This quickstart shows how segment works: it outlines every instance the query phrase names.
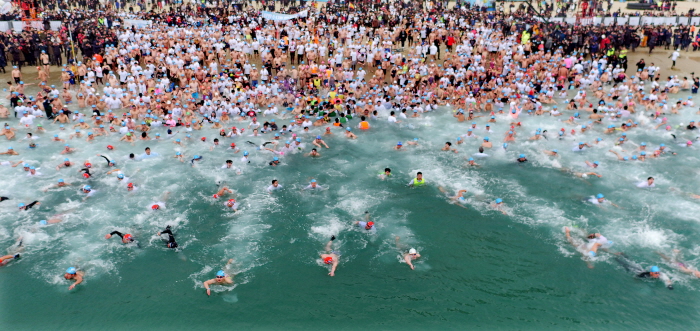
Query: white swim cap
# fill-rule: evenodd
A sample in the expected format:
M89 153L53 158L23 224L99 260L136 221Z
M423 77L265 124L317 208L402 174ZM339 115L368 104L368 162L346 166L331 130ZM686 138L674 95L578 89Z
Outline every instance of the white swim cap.
M416 249L412 248L411 248L408 253L411 254L417 254L417 253Z

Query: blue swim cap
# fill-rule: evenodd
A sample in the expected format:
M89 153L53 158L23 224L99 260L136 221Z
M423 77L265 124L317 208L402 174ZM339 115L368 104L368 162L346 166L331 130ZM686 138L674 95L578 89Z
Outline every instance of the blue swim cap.
M121 179L125 178L124 177L124 175L122 174L118 174L117 177ZM180 152L177 152L178 155Z
M467 160L469 161L473 161L475 160L471 157Z
M290 141L288 140L284 143L289 144L290 144Z
M588 127L586 125L582 125L582 129L584 129Z
M217 277L223 277L225 276L225 272L223 270L219 270L216 274Z
M316 139L321 139L321 137L322 136L318 135L317 134Z
M651 272L660 272L660 270L658 266L652 266L650 269Z
M195 155L194 154L193 159L198 159L201 157L199 155Z
M296 138L297 143L298 142L301 142L301 138Z
M176 155L179 155L177 156L181 155L181 152L176 152ZM123 175L122 174L122 176L123 176ZM121 178L121 177L120 176L120 178Z
M498 198L494 201L498 204L499 203L502 203L502 199L501 198Z
M277 161L280 159L278 157L274 157L273 160L273 161Z
M593 251L589 251L588 254L589 256L594 257L596 256L596 253Z
M349 127L346 128L347 131L351 131L351 128Z
M665 147L665 145L666 144L662 143L661 142L660 147Z
M639 155L645 156L646 154L647 153L643 151L639 153L641 154Z
M58 136L58 134L55 134L54 137L57 138Z
M622 159L625 161L629 160L629 157L626 156Z
M87 185L86 185L82 188L85 190L91 190L91 186Z
M489 137L484 137L484 139L482 140L489 141Z
M71 274L76 274L76 270L77 271L75 267L69 267L66 271L66 273Z
M58 179L59 184L60 183L64 182L64 180L62 179Z
M47 221L46 220L42 220L38 223L42 225L47 225Z
M601 164L598 162L600 161L594 161L593 163L597 165Z
M505 142L503 145L503 148L507 148L508 146L507 142L506 144Z
M476 125L477 123L476 122L472 122L472 125Z
M23 207L26 205L24 203L20 203L19 202L18 207Z
M309 182L313 183L316 182L316 181L317 180L313 179Z
M604 198L604 195L600 193L596 195L597 200L598 199L600 199Z
M557 149L553 149L552 152L557 153L558 153L558 150Z
M64 158L64 162L69 162L69 158Z
M243 155L246 156L250 154L246 151L244 151Z
M643 142L642 141L641 146L646 146L646 144L647 143Z
M635 154L634 156L633 154L632 159L636 160L638 158Z
M469 127L468 132L472 132L474 130L470 128Z
M519 156L520 158L524 158L527 156L524 154L520 154Z
M399 141L397 144L397 145L401 146L402 144L403 143Z

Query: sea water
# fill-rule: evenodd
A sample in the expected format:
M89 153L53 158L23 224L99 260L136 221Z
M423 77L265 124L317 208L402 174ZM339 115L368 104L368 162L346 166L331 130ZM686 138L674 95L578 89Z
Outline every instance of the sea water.
M384 113L368 132L357 132L358 140L348 140L339 127L323 138L331 148L320 148L321 157L311 158L298 153L281 157L280 166L269 166L273 153L255 148L273 137L222 138L221 146L209 151L218 130L191 131L192 140L185 140L185 131L159 141L116 142L117 134L88 141L68 138L73 131L39 120L49 132L38 134L37 149L28 149L24 130L11 119L7 121L19 131L14 142L0 138L0 151L13 146L20 156L0 156L0 160L23 161L37 168L43 175L29 179L20 167L0 166L1 194L12 198L0 204L0 245L10 248L21 235L24 247L21 259L2 268L2 323L15 329L176 328L206 329L229 326L251 329L463 329L470 326L491 329L647 329L689 330L698 328L698 281L663 262L657 252L669 255L674 248L682 250L688 265L700 266L698 203L688 193L698 193L698 147L676 146L695 138L695 132L675 128L676 142L667 130L652 130L653 120L639 113L631 116L641 127L627 132L629 143L615 147L619 133L607 136L600 125L591 131L570 136L571 127L550 116L520 116L517 140L504 149L500 146L511 121L509 115L498 115L490 133L483 132L487 117L476 118L478 137L456 146L456 137L465 133L471 121L457 123L451 106L443 108L390 126ZM613 254L600 251L589 269L581 254L564 239L563 228L567 225L578 238L588 232L600 232L614 242L611 252L623 252L644 268L658 264L676 283L672 292L658 282L637 279L615 262ZM609 149L630 157L638 144L646 141L649 155L662 142L678 154L645 161L619 162ZM89 179L81 178L78 165L56 171L63 143L50 141L56 133L78 151L66 156L78 164L90 160L95 175ZM208 298L201 283L210 278L230 260L235 286L216 287ZM331 235L337 236L333 248L342 255L334 278L318 257ZM233 212L212 196L224 184L233 190L241 210ZM129 193L97 153L107 154L138 189ZM465 165L486 135L495 145L475 168ZM85 271L85 281L70 292L62 274L71 265ZM155 234L171 224L180 247L176 250L166 248L163 240ZM413 246L422 254L413 271L401 261L401 254ZM579 172L590 171L584 161L599 161L598 177L578 178L563 169ZM134 234L139 244L124 245L116 238L103 238L113 230ZM668 121L673 126L699 118L687 107ZM591 205L586 200L600 192L620 207ZM367 211L377 230L368 233L354 225ZM600 137L603 141L581 153L570 152L578 141L591 142ZM135 161L128 160L128 153L142 154L147 146L159 157ZM224 149L232 142L250 153L250 164L239 162L243 154ZM176 152L204 157L193 165L173 158ZM428 185L416 188L405 185L421 170ZM16 203L39 200L42 204L26 212L18 212ZM309 153L312 139L324 129L313 128L310 135L299 134ZM643 190L634 185L652 175L657 187ZM449 198L462 188L468 190L465 202L453 203ZM78 188L89 183L96 193L85 201ZM548 131L546 140L528 141L538 127ZM302 190L313 178L326 189L312 192ZM276 178L285 188L270 195L265 189ZM154 213L149 207L162 199L169 191L166 207ZM41 227L37 222L59 215L64 222ZM506 216L490 206L496 198L504 199ZM61 178L73 185L42 192ZM394 151L395 143L415 140L419 144ZM241 172L220 168L230 158ZM559 149L559 159L545 155L543 150ZM449 140L458 153L439 150ZM528 163L514 162L520 153L528 155ZM393 175L383 180L379 175L388 166ZM150 135L165 135L165 128L154 128ZM565 127L567 136L560 140L555 133ZM177 137L186 142L182 147L172 143ZM290 118L275 116L280 126Z

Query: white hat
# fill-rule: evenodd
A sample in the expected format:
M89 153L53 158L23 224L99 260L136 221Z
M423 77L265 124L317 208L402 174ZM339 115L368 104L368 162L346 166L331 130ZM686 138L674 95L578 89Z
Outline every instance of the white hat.
M416 249L412 248L411 248L408 253L411 254L417 254L417 253Z

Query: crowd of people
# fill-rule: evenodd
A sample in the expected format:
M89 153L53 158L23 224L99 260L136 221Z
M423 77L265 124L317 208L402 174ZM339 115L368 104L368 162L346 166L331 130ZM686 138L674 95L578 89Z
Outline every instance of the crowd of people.
M279 21L265 19L256 6L248 5L240 11L229 5L215 8L187 6L137 14L75 10L63 14L64 28L55 32L34 30L0 35L2 58L13 65L7 89L10 108L0 107L0 117L10 117L0 133L12 142L25 136L31 147L35 136L46 136L55 145L66 158L57 168L79 168L80 195L86 200L97 192L89 183L95 176L116 176L127 190L139 189L110 157L102 154L107 166L95 168L90 160L75 163L69 157L75 150L65 140L83 139L110 150L139 141L167 140L181 147L203 141L211 150L219 149L224 168L238 170L249 162L247 147L268 156L271 168L321 155L320 150L330 147L324 138L334 134L357 140L383 122L389 125L420 120L423 113L453 111L456 122L463 123L463 131L453 133L456 138L439 149L456 153L462 145L479 150L468 159L469 168L487 160L493 148L517 148L519 140L535 141L547 149L547 139L581 138L570 153L588 152L591 158L612 155L621 162L661 162L672 153L662 142L638 142L629 140L626 133L655 129L674 131L666 117L695 108L693 97L675 102L672 96L682 90L697 94L700 80L665 73L654 63L627 66L627 51L646 45L671 45L686 48L696 37L693 27L572 26L562 23L542 23L525 10L510 13L486 12L466 7L425 6L421 3L390 1L359 6L331 5L310 8L308 17ZM590 264L601 250L609 251L611 244L602 234L581 232L584 241L566 228L566 237ZM655 266L646 271L624 254L614 254L621 264L641 277L661 279L672 289L672 280ZM21 162L19 153L11 147L3 155L2 165L22 168L29 177L40 176L33 165ZM521 122L556 122L569 128L554 133L538 130L530 137L521 128ZM582 165L570 165L572 177L600 177L600 161L591 160ZM333 249L334 235L319 256L334 277L341 256ZM192 166L204 166L202 155L179 152L161 162L186 162ZM234 283L227 263L203 288ZM240 206L225 186L212 195L232 211ZM413 248L401 245L397 236L396 245L410 269L421 255ZM73 288L87 276L79 266L72 266L64 273ZM179 249L170 225L158 233L168 248ZM114 231L104 237L119 236L125 246L139 243L133 234ZM442 188L452 202L465 206L469 193L462 189L454 196ZM509 216L507 202L499 198L488 203L492 209ZM586 203L599 206L617 206L599 193ZM154 213L166 208L168 193L147 207ZM407 185L420 188L429 184L420 172ZM377 231L368 214L357 226L367 231ZM626 149L600 149L601 136ZM489 126L497 122L510 123L506 132L494 132ZM163 157L147 148L142 156L128 155L129 159ZM650 123L632 120L634 113L650 114ZM146 26L127 25L128 18L152 21ZM392 150L404 150L419 142L397 142ZM267 191L273 194L284 187L274 179ZM20 211L27 211L41 202L19 203ZM23 66L37 66L37 77L22 71ZM305 190L327 189L312 179ZM61 223L61 219L39 220L42 227ZM644 189L655 187L652 177L637 186ZM4 264L20 257L17 253L0 258ZM681 270L699 276L698 270L684 264ZM550 158L570 151L544 150ZM528 163L526 154L519 154L513 162ZM378 176L390 179L391 169L387 168ZM241 152L242 158L234 163L232 156ZM54 186L72 185L61 179ZM264 139L262 146L250 139ZM693 123L683 130L695 130Z

